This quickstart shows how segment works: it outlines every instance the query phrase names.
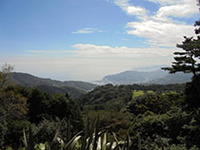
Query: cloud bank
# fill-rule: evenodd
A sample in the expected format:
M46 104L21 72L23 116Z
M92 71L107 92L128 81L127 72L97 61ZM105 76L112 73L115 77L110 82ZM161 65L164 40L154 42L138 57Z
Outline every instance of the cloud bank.
M148 39L148 43L152 46L156 46L161 47L159 46L175 47L176 43L174 42L179 43L183 40L182 36L191 36L194 34L193 29L194 29L193 25L189 25L185 22L181 22L180 23L179 18L188 18L195 14L199 13L198 10L197 5L195 0L178 0L180 1L174 0L147 0L150 2L160 5L159 9L152 15L148 15L148 8L145 8L132 4L130 0L114 0L113 2L123 10L128 15L137 17L140 21L135 21L129 22L126 24L127 34L131 35L135 35L141 37L147 38Z
M119 47L114 47L102 45L87 44L83 44L79 43L72 46L72 50L54 50L48 51L40 50L29 50L26 55L21 56L9 57L2 59L0 63L6 62L15 65L15 70L22 72L27 72L35 75L49 78L50 77L55 79L66 80L78 80L91 81L98 80L102 78L106 75L113 73L118 73L123 71L146 66L152 66L160 64L164 65L168 65L172 60L172 55L175 49L152 48L141 48ZM70 55L67 54L70 52Z

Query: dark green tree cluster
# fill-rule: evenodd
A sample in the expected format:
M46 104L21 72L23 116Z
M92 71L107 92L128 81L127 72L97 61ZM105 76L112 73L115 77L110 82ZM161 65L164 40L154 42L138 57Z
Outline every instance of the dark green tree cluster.
M143 148L150 149L156 149L156 147L160 147L161 148L162 146L167 147L172 144L177 144L177 138L181 132L181 128L186 122L189 117L189 115L185 115L182 113L181 106L183 101L183 97L181 94L168 92L170 93L162 93L158 92L158 93L145 94L145 95L135 98L132 101L128 106L128 110L132 115L133 120L132 121L131 133L135 144L133 147L137 148L138 144L138 140L141 140L141 145ZM185 117L184 119L182 118Z
M200 139L199 133L200 129L199 125L200 121L199 119L200 105L200 21L196 21L195 26L195 32L196 36L190 38L186 37L182 44L178 44L177 47L183 50L179 52L175 52L175 62L173 62L172 67L164 68L165 70L169 70L170 73L182 72L187 73L193 73L192 82L186 84L185 89L183 93L165 93L161 92L148 94L135 98L132 101L129 105L128 110L132 115L133 119L132 121L133 123L131 131L132 137L134 142L133 147L136 149L163 149L167 148L174 149L200 149L199 139Z
M118 86L114 86L111 84L106 84L108 85L101 86L96 88L92 91L86 94L81 100L83 104L93 106L93 109L98 110L109 110L120 111L123 106L129 101L131 100L132 96L132 90L127 86L122 85ZM91 110L91 107L90 108Z
M0 82L1 86L0 91L0 149L5 149L5 145L9 145L16 149L22 144L23 134L23 130L28 130L29 127L33 130L34 140L40 142L51 141L53 138L56 132L59 132L59 136L65 140L69 140L71 136L81 130L83 126L81 113L78 105L71 99L66 95L56 94L58 95L52 95L42 92L37 89L33 88L26 88L21 86L15 85L8 86L7 83L10 71L10 67L5 66L3 71L0 74Z
M178 149L190 149L194 148L199 149L200 147L199 140L200 136L199 135L200 129L199 124L200 122L199 117L200 113L200 109L193 110L188 111L184 110L185 102L185 95L180 93L170 92L166 93L166 92L162 93L158 92L158 93L145 94L145 95L135 98L132 101L128 106L128 110L132 115L132 125L130 131L132 139L134 144L132 145L136 150L139 146L143 149L156 149L176 147Z

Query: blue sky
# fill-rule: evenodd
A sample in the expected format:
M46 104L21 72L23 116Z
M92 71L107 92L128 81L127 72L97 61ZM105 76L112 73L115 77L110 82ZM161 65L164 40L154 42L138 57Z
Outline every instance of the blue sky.
M172 53L176 50L175 45L181 42L184 35L193 36L193 27L194 21L199 19L198 7L196 5L196 0L159 0L27 0L0 0L0 50L1 54L0 59L0 64L8 63L15 66L15 71L27 72L42 77L46 77L61 80L82 80L89 81L98 80L106 75L141 67L160 65L170 65L173 57Z

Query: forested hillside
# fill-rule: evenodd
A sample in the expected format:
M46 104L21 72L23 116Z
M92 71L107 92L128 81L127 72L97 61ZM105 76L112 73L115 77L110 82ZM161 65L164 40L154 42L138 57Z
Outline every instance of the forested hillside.
M10 78L12 85L13 83L18 84L27 87L34 87L44 92L52 94L64 94L68 93L70 97L76 99L82 96L82 95L95 88L97 85L86 82L78 81L60 81L49 79L45 79L41 78L25 73L20 73L14 72L10 74Z
M106 85L97 87L93 90L84 95L81 101L84 105L88 105L91 107L92 105L95 109L106 110L112 110L119 111L125 107L126 107L128 103L132 100L134 93L134 91L142 91L143 94L148 94L150 90L152 94L153 93L156 93L169 92L173 91L174 92L182 93L184 89L185 85L185 84L162 85L139 85L135 84L131 85L125 85L113 86L112 84L108 84Z

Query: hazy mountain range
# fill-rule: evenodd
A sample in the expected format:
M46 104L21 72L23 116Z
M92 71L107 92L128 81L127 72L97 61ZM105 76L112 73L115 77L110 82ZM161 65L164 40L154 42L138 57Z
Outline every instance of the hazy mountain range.
M164 71L160 69L152 71L145 71L147 72L141 71L133 71L135 70L125 71L117 74L109 75L104 77L101 82L102 84L106 84L109 83L118 85L121 84L167 84L184 83L188 82L191 80L192 74L186 74L182 73L170 74L166 71Z
M68 93L72 98L76 98L95 88L97 85L91 83L79 81L60 81L49 79L40 78L26 73L20 73L15 72L11 73L11 80L16 84L17 84L28 87L33 87L37 88L42 91L54 94L59 93L64 94Z
M26 73L20 73L15 72L11 73L11 80L16 84L17 84L28 87L35 87L42 91L54 94L59 93L63 94L67 93L73 98L77 98L98 86L97 84L87 83L89 82L75 81L61 81L49 79L40 78ZM170 84L181 83L185 83L191 80L192 75L190 74L179 73L173 74L168 74L168 72L160 69L152 71L133 71L135 70L126 71L116 74L105 76L102 80L97 82L99 84L110 84L110 83L115 85L126 84Z

